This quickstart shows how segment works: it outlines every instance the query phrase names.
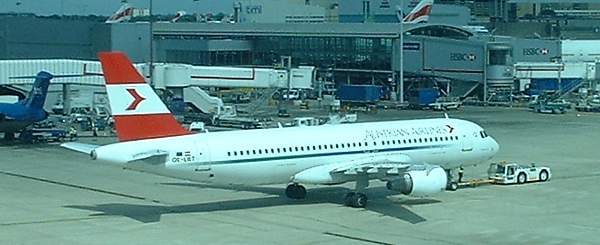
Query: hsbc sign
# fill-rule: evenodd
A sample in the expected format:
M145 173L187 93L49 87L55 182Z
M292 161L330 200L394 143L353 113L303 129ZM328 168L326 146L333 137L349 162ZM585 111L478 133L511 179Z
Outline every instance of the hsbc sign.
M546 48L524 48L523 51L523 55L526 56L532 56L543 55L547 55L549 52L550 51Z
M476 59L476 55L471 53L450 53L450 60L453 61L475 61Z
M245 9L247 14L261 14L262 12L262 5L249 5L248 7L247 5Z

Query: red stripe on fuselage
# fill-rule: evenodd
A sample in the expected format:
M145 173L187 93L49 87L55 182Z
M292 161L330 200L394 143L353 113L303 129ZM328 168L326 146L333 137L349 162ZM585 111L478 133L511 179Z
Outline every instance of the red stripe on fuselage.
M131 115L114 115L115 124L119 141L127 141L175 136L186 135L190 133L180 125L170 113L166 113L162 114L153 114Z

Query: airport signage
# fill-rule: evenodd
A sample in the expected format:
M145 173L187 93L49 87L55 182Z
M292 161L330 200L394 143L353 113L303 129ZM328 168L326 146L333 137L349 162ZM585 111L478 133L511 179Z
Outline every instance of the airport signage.
M250 6L246 6L246 13L249 14L261 14L262 12L262 5L248 5Z
M550 52L549 51L547 48L524 48L523 51L523 55L526 56L531 56L546 55Z
M475 61L476 59L476 55L471 53L450 53L450 60L453 61Z
M420 43L418 42L405 42L403 45L403 50L416 50L416 51L420 50Z

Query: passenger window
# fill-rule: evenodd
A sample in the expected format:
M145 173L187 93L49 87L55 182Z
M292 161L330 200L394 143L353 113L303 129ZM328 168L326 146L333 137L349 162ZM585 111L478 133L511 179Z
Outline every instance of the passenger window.
M237 152L235 150L234 152L234 156L237 156Z
M231 156L231 152L227 152L227 155L230 156Z
M381 144L384 145L385 145L385 141L381 141Z
M392 140L392 144L396 144L396 140Z
M244 152L242 151L240 151L240 155L243 156L244 154Z
M339 145L337 144L335 144L335 148L338 149L339 147Z
M298 147L293 148L296 150L294 151L298 151Z
M360 141L358 144L359 147L362 147L362 143Z
M347 148L350 148L352 146L350 145L352 144L348 143L346 144Z
M377 145L375 141L374 140L373 144L375 147Z
M282 148L283 152L286 153L286 148Z
M324 149L327 150L328 149L327 145L324 145Z
M252 154L255 155L256 153L256 151L254 150L252 150Z
M312 150L316 150L316 148L313 144L312 149Z
M356 143L355 142L351 144L353 145L351 146L356 147Z
M289 147L289 152L292 152L293 150L293 148L291 147Z
M321 150L322 149L322 145L318 145L318 149Z
M368 146L368 142L366 142L364 144L366 148Z
M408 142L405 140L403 140L403 144L406 144Z

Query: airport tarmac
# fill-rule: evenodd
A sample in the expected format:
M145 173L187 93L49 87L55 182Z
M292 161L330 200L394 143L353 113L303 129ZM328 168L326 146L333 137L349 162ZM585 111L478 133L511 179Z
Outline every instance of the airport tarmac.
M484 107L468 107L449 113L451 117L468 119L480 124L500 143L501 149L495 159L551 166L554 177L548 182L511 186L492 185L461 189L455 192L445 192L428 199L420 199L390 194L381 182L374 182L368 192L370 200L367 210L342 206L342 197L353 185L327 187L309 186L308 199L300 201L289 200L282 195L285 186L239 187L228 189L217 189L190 182L125 170L91 160L86 156L63 149L54 144L0 146L0 244L515 244L596 244L600 242L600 221L597 217L600 200L596 183L600 182L600 114L570 112L563 115L535 114L523 108ZM361 121L441 117L444 113L427 111L380 111L375 114L358 114ZM465 178L485 178L487 165L465 167ZM100 144L110 142L113 138L81 139Z

